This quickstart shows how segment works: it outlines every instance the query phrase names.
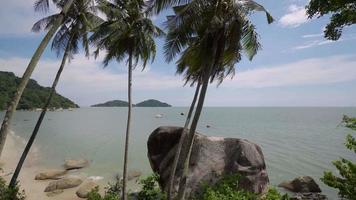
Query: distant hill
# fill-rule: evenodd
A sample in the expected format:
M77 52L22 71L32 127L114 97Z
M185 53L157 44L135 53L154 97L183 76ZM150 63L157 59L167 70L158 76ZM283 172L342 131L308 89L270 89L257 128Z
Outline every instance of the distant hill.
M90 107L126 107L128 106L128 102L119 100L112 100L114 101L110 101L103 103L93 105Z
M170 107L172 106L168 104L163 102L158 101L158 100L157 100L152 99L148 100L141 102L137 104L133 104L134 107ZM126 107L128 106L128 102L127 101L117 100L112 100L114 101L110 101L103 103L93 105L90 107Z
M137 105L134 106L139 107L172 107L172 106L166 103L158 101L159 100L150 99L145 101L135 104Z
M34 80L30 79L26 88L18 105L17 109L30 109L41 108L44 104L50 91L50 88L41 86ZM0 110L5 110L9 102L11 101L12 97L16 90L17 85L20 83L20 78L16 77L14 73L10 72L0 72ZM50 104L50 108L75 108L80 107L72 101L64 97L57 93L55 93Z

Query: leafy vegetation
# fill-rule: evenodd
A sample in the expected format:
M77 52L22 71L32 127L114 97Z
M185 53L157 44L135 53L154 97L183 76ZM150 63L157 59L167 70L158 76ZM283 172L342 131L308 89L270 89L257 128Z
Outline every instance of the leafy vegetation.
M142 190L136 194L131 194L136 197L133 199L142 200L164 200L166 199L166 195L162 192L158 185L158 183L159 175L155 174L152 174L152 175L140 180L139 183L142 187ZM88 200L118 200L120 199L120 195L122 191L122 181L118 181L114 184L109 184L105 193L103 197L99 193L98 188L89 193Z
M330 171L326 171L321 179L325 184L331 187L335 188L339 190L339 196L344 199L354 200L356 196L356 163L353 162L342 157L340 160L333 161L333 165L337 168L341 177L335 175ZM343 116L343 124L347 127L351 129L356 131L356 118L351 118L347 116ZM345 146L350 150L356 152L356 141L353 136L349 134L346 139Z
M30 109L41 108L45 103L48 95L50 91L50 88L40 86L34 79L30 79L21 99L17 109ZM20 81L20 78L16 77L13 72L0 72L0 110L5 110L16 90L16 88ZM69 107L75 108L79 107L75 103L68 99L62 96L57 93L55 93L51 102L50 108L71 108Z
M24 191L20 191L19 187L16 184L16 187L12 188L10 188L6 185L5 180L0 177L0 200L23 200L25 199L25 195Z
M320 17L326 15L331 15L330 22L326 27L324 31L325 38L332 40L337 40L341 37L342 33L344 27L352 25L356 23L356 1L352 0L311 0L307 8L307 13L310 18L316 17Z
M159 176L158 174L154 174L144 179L141 179L139 183L142 185L142 189L138 194L138 200L164 200L167 198L165 193L162 192L158 185Z
M272 188L269 189L267 193L260 196L250 192L242 190L237 190L238 186L238 182L241 176L237 175L228 175L230 176L226 176L222 179L216 184L212 186L205 186L201 195L200 195L195 199L204 200L289 200L289 198L287 194L283 195L280 194L276 189Z

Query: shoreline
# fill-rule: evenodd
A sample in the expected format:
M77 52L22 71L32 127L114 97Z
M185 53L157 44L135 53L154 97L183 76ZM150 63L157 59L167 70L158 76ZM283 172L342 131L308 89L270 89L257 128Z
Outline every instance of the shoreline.
M20 189L25 191L26 200L59 200L63 199L70 200L81 200L81 198L77 197L76 192L80 186L73 188L63 190L63 192L54 196L48 196L44 191L49 182L54 180L35 180L35 176L40 172L47 169L42 167L38 165L38 148L35 146L33 146L31 151L28 156L22 168L18 179L19 183ZM2 156L0 160L0 167L3 169L0 172L0 176L5 179L6 183L10 181L13 172L21 155L26 141L18 136L17 136L12 132L10 132L7 137L7 138ZM79 171L75 171L73 172L68 172L69 176L73 175L78 176L83 180L82 184L89 180L88 177L82 177ZM105 187L103 184L94 180L92 180L98 184L101 190ZM58 166L58 170L62 168L61 166Z

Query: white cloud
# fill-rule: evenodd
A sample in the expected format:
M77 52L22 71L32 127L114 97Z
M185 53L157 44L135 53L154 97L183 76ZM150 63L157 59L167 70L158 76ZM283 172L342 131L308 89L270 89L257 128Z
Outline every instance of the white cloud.
M33 3L35 1L27 0L12 0L10 1L6 1L0 8L0 35L12 35L27 34L31 33L32 24L40 17L34 14Z
M309 59L283 65L258 67L247 71L238 72L233 80L225 80L218 91L224 92L227 89L240 89L271 88L312 85L320 85L340 83L345 82L356 81L356 56L333 56L335 57ZM126 72L120 73L113 73L112 69L103 69L101 65L98 61L89 60L82 56L77 56L64 70L57 91L62 94L72 99L81 105L88 105L113 99L116 99L119 95L126 97L127 76ZM145 94L143 95L138 95L142 98L159 96L170 102L184 104L179 102L183 101L188 105L190 98L183 97L189 89L182 89L183 82L180 77L153 71L148 67L143 73L138 68L134 73L134 77L133 88L136 94ZM41 61L38 67L33 74L33 78L43 85L48 86L50 85L59 65L59 61L47 59ZM16 75L21 76L29 60L24 58L12 57L14 58L0 58L0 71L13 71ZM117 67L126 68L122 65Z
M258 68L251 70L237 73L235 79L225 82L223 87L252 88L281 87L292 86L315 85L331 84L352 81L356 80L356 56L333 56L335 57L307 59L292 63L276 66L262 68Z
M324 34L322 33L318 33L320 34L307 34L302 36L302 38L319 38L324 36Z
M281 17L279 21L280 24L284 27L297 27L303 24L308 22L308 17L307 17L305 8L302 6L298 6L295 4L291 4L288 9L288 13Z
M341 39L337 41L327 40L320 40L308 41L304 44L294 47L293 49L298 50L306 49L315 47L324 45L331 44L343 41L342 39Z
M87 59L83 56L77 56L70 64L65 67L57 90L62 94L71 98L83 105L88 105L92 103L96 103L98 98L107 100L112 99L113 94L118 94L126 91L127 73L113 73L112 69L103 69L103 68L100 62ZM133 78L134 82L133 85L134 90L139 91L154 91L158 90L162 91L174 88L181 87L182 83L179 77L152 72L148 66L142 73L140 69L135 70ZM53 80L54 76L58 69L60 61L56 60L45 59L40 62L33 74L32 78L38 81L41 85L50 86ZM0 71L11 71L21 77L30 59L14 57L12 58L0 58ZM121 69L125 69L124 65L120 65ZM95 99L90 102L89 98Z

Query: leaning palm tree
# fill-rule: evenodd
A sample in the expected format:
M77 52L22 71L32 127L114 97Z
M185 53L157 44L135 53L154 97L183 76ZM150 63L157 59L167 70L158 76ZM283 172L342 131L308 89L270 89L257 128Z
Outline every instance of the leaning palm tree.
M65 16L73 3L74 0L52 0L55 2L61 2L62 6L61 11L58 16L51 24L52 24L48 29L47 33L36 50L29 63L23 75L15 93L10 103L9 104L0 129L0 158L4 146L9 128L11 124L12 119L23 92L40 58L46 47L55 33L62 24ZM42 10L47 12L49 4L49 0L38 0L35 4L35 10L38 11Z
M92 0L76 0L64 19L64 22L59 29L54 37L52 44L52 50L55 50L58 57L63 52L61 64L54 80L48 96L31 136L26 146L18 163L9 185L9 187L15 187L17 180L23 164L29 152L38 132L46 113L49 107L61 74L67 61L69 62L73 57L74 55L78 53L79 47L78 43L81 41L86 55L89 56L89 51L88 32L100 24L102 20L93 13L94 9ZM60 16L56 14L42 19L35 23L32 29L33 31L37 32L45 28L53 26L53 22ZM58 3L58 7L63 7L59 1Z
M157 28L143 11L145 0L116 0L112 2L104 1L100 1L98 7L107 16L107 21L98 27L91 37L91 41L97 46L96 54L101 50L106 50L107 52L104 59L104 65L107 66L111 60L115 59L120 62L127 58L128 68L128 103L129 101L125 143L123 174L123 184L122 199L127 200L127 173L128 157L129 141L131 122L132 101L131 97L132 93L132 70L141 62L144 69L148 61L153 61L156 53L156 49L154 37L158 37L163 35L163 33L158 27Z
M175 10L175 15L168 18L169 28L168 36L173 35L173 42L168 41L168 44L170 52L169 57L173 57L179 53L185 48L190 50L183 52L182 57L190 57L193 59L184 59L189 61L187 66L193 66L197 69L191 70L191 72L200 74L202 78L201 81L202 86L197 106L186 141L179 150L184 162L183 176L180 178L178 199L184 199L185 195L185 187L187 179L191 151L194 141L195 133L202 109L204 104L205 96L209 83L217 79L222 82L226 75L234 72L234 65L240 61L243 49L251 60L260 48L258 40L258 36L253 25L248 18L249 14L254 11L264 11L267 16L268 23L272 23L273 19L269 13L260 5L253 1L218 0L210 1L205 0L185 1L152 0L154 10L157 12L170 5L178 4L179 5ZM197 66L197 60L201 60Z

